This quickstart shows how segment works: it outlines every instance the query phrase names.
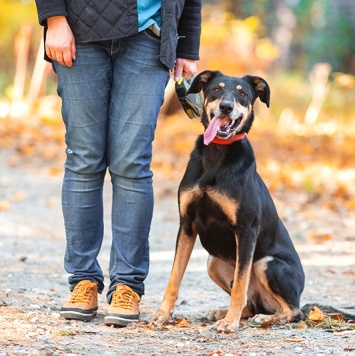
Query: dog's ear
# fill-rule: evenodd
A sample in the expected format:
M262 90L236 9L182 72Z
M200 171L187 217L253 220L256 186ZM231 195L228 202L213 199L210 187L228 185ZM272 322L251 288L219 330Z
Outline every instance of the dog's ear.
M205 70L197 75L194 79L187 93L187 94L194 93L198 93L215 77L220 75L224 75L219 71L217 71Z
M270 101L270 88L267 82L262 78L257 76L253 76L247 75L242 79L246 79L252 86L257 96L264 103L269 107Z

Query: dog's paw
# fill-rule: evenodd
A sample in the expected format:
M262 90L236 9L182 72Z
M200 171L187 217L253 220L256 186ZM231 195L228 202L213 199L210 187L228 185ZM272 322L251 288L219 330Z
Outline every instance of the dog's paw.
M147 322L152 325L157 326L161 326L165 324L169 321L170 315L170 314L166 312L161 309L158 309L157 311L148 317Z
M230 321L225 318L218 321L214 324L213 329L217 331L217 333L232 333L237 331L239 327L239 321L233 320Z
M226 315L228 311L228 309L221 309L219 310L211 310L207 312L208 313L203 316L203 320L214 321L220 320L224 318L225 318Z
M284 314L275 313L277 314L270 314L272 315L264 314L257 314L254 316L248 319L248 320L250 324L267 325L272 325L276 324L280 325L290 321L290 318L286 317L288 316Z
M256 315L248 319L249 322L252 323L260 324L265 322L269 322L273 319L274 315L260 314L256 314Z

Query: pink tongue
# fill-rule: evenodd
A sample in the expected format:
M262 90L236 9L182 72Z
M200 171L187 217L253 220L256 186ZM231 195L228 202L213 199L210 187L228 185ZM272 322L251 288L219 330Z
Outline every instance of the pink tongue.
M219 119L216 115L211 121L204 133L204 144L207 145L216 137L218 129L220 126Z

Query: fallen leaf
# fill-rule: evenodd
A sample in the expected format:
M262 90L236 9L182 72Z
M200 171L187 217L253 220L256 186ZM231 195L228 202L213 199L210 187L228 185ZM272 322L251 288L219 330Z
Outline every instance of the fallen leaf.
M316 306L314 306L313 310L310 311L309 315L309 319L313 321L322 321L324 318L323 312Z
M0 202L0 211L6 211L10 210L11 205L9 201L5 200L1 201Z
M347 352L351 351L355 351L355 347L348 347L344 348L344 351L349 351Z
M338 273L334 270L330 268L329 267L326 271L329 273L334 274Z
M310 241L316 243L321 243L327 241L332 240L332 235L328 233L325 233L313 230L311 230L308 232L307 239Z
M144 328L145 329L152 330L156 330L156 328L153 324L149 323L141 322L137 324L140 324L138 325Z
M206 354L206 356L210 356L221 355L224 353L220 350L219 350Z
M185 318L181 318L175 321L172 321L171 324L178 327L191 327L191 325Z
M20 191L16 193L14 198L15 198L16 201L20 201L25 199L26 195L26 193L22 191Z
M308 328L307 324L303 321L301 321L297 323L292 325L292 328L295 329L306 329Z
M266 328L270 327L275 324L274 320L270 319L269 320L263 321L260 323L260 327L262 328Z
M332 320L343 321L344 321L344 318L342 313L338 312L339 313L329 313L326 315L332 319Z
M59 332L55 334L55 336L66 337L70 336L74 336L76 335L76 331L72 330L63 330L59 331Z

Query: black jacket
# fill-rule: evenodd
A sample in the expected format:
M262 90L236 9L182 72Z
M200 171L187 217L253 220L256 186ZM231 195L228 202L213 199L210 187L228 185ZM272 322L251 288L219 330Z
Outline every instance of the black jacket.
M120 38L138 33L138 23L137 0L98 0L93 4L93 0L36 0L39 23L46 27L46 19L49 17L62 15L66 16L77 43L81 43ZM161 11L162 21L160 58L161 62L169 68L173 68L176 57L199 60L199 51L201 27L201 0L162 0L162 7Z

